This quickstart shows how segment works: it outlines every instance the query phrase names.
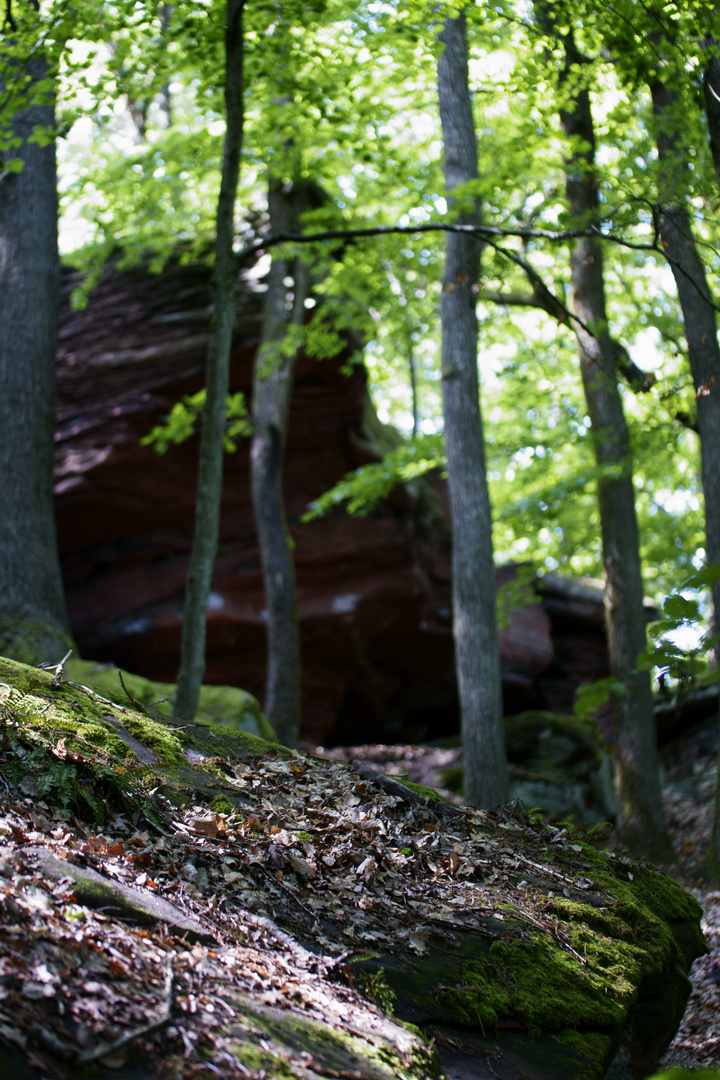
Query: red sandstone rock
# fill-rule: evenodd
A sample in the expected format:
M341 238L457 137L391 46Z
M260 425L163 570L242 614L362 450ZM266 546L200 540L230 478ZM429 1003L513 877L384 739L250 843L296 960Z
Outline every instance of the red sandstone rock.
M208 268L194 264L169 267L162 275L106 270L85 311L71 311L68 295L78 278L67 275L61 320L58 377L59 394L56 469L57 523L70 618L81 653L165 682L177 674L184 584L192 535L198 439L192 439L161 456L139 442L181 396L202 388L210 298ZM356 520L339 513L305 526L298 521L309 503L349 471L378 456L366 423L368 399L364 369L356 366L349 378L340 372L349 352L333 361L299 360L290 416L284 488L289 525L294 538L303 654L303 737L312 742L412 740L452 733L457 724L450 611L449 533L441 512L431 513L400 489L377 513ZM265 678L264 598L250 496L248 443L227 455L219 552L209 610L206 680L241 686L262 698ZM551 636L552 612L545 602L516 612L500 637L506 710L542 707L569 709L577 680L571 673L583 638L576 625L567 643L562 628ZM238 317L231 363L231 391L251 391L253 359L260 335L261 293L257 284L245 279L238 287ZM601 608L596 602L587 609L584 672L595 678L607 671ZM499 570L500 581L515 571Z

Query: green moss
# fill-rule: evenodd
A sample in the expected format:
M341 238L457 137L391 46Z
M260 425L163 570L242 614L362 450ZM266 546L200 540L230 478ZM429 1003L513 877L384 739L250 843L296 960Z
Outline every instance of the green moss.
M450 802L446 798L433 788L415 783L407 779L407 776L404 774L397 777L398 781L413 792L418 795L429 801Z
M55 687L51 673L0 657L0 715L5 722L4 732L11 749L17 749L16 761L9 763L8 779L17 784L29 775L33 776L38 795L63 813L71 810L85 817L89 808L93 819L103 821L105 801L123 808L129 800L147 816L157 818L156 810L146 797L146 781L156 788L161 774L166 784L166 792L204 789L202 776L214 770L220 783L225 783L225 773L215 765L203 738L225 750L224 741L201 728L193 729L199 737L191 740L189 733L130 707L116 707L109 701L66 681ZM278 747L246 732L238 732L229 740L237 758L252 752L281 752ZM118 725L158 757L158 764L144 764L122 737ZM185 758L185 742L197 744L204 760L202 766L189 766ZM218 795L217 782L206 775L209 799Z
M495 982L490 972L473 965L467 965L465 972L465 984L454 987L441 987L439 999L445 1007L450 1009L460 1023L468 1027L480 1027L485 1035L496 1030L499 1016L508 1012L511 1000L510 994Z
M81 755L90 748L101 751L106 755L123 761L135 756L115 731L114 726L104 718L103 709L107 712L107 707L95 702L81 691L71 693L69 687L52 688L52 674L19 663L0 656L0 683L12 688L3 705L6 717L22 718L23 726L44 736L48 744L55 744L62 738L65 750Z
M210 803L210 807L218 814L232 814L236 808L234 806L225 796L219 795Z
M90 687L102 695L124 706L129 703L129 698L160 716L170 718L177 685L157 682L124 671L119 672L115 666L71 658L66 667L67 678ZM201 687L198 711L195 722L219 733L231 735L235 732L243 731L269 741L276 741L274 732L264 716L256 699L241 688L205 685Z
M490 949L487 962L467 965L464 977L468 986L481 988L485 993L491 985L496 987L495 994L502 998L502 1014L513 1016L532 1030L557 1031L566 1026L569 1016L576 1026L594 1028L613 1025L619 1022L631 1000L634 986L626 977L611 946L607 949L606 966L600 964L603 974L584 966L545 935L534 933L524 940L494 941Z
M576 842L575 835L572 842L580 844L583 857L589 861L609 871L612 871L612 864L607 854L589 843L578 838Z
M529 931L518 906L509 902L496 905L505 915L502 934L483 954L468 958L464 943L461 950L467 962L450 966L438 979L438 1001L453 1012L456 1020L469 1027L494 1028L501 1017L515 1019L532 1032L560 1033L571 1024L583 1041L588 1030L605 1037L608 1030L624 1023L642 987L660 980L672 980L682 997L687 961L704 947L699 929L700 910L695 900L672 881L648 868L613 860L583 844L594 881L588 895L607 897L607 904L590 903L581 896L555 895L546 902L547 932ZM592 1046L587 1054L588 1076L597 1074L597 1050ZM684 932L691 938L685 950L682 939Z
M233 1002L242 1018L237 1024L239 1040L234 1046L234 1051L239 1060L250 1067L253 1050L266 1054L262 1067L270 1077L287 1077L288 1073L281 1070L294 1060L307 1061L308 1056L315 1062L314 1071L322 1075L341 1076L354 1075L359 1072L369 1080L429 1080L440 1075L437 1053L403 1025L396 1028L393 1042L389 1042L378 1030L346 1029L340 1019L331 1015L326 1023L286 1011L270 1010L244 997Z
M647 1080L720 1080L720 1071L712 1069L701 1069L697 1070L680 1067L673 1067L662 1072L652 1076Z
M665 917L680 920L699 921L702 916L702 908L697 900L672 879L650 867L633 867L633 887L648 907L662 913Z
M286 1061L279 1054L242 1041L233 1045L233 1053L235 1057L247 1070L259 1072L264 1075L282 1080L298 1080L297 1074L291 1069Z
M571 1064L577 1080L593 1080L598 1074L599 1066L603 1063L607 1066L611 1057L613 1046L613 1042L610 1036L594 1032L585 1033L570 1029L566 1029L555 1036L555 1040L558 1044L571 1050L572 1054Z
M184 760L184 744L187 740L185 733L174 730L157 721L136 712L127 711L120 717L120 721L130 734L156 755L164 764L178 763Z

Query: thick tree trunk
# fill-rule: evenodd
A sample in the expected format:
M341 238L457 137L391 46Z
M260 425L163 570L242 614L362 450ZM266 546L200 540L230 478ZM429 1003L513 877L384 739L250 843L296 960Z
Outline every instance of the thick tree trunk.
M706 525L706 563L720 563L720 381L720 350L718 346L716 318L703 264L694 241L691 219L686 204L686 181L687 163L681 135L682 105L678 91L657 79L650 87L657 130L658 153L662 169L660 203L657 209L657 225L676 284L683 316L690 365L695 388L700 438ZM707 857L707 871L715 881L720 881L720 771L718 775L713 833ZM712 589L715 627L720 626L720 582ZM712 139L718 140L717 115L707 110ZM708 69L712 77L717 74L713 61ZM717 169L717 143L712 147ZM706 95L709 81L706 77Z
M300 646L292 542L287 530L281 483L289 407L297 350L288 339L288 332L302 326L308 287L307 269L299 259L291 260L280 254L273 254L264 309L262 346L256 360L253 384L253 418L254 432L251 454L252 493L263 569L267 609L267 635L268 657L265 712L280 741L289 747L297 744L300 722ZM275 233L294 231L297 225L292 196L285 195L282 182L271 179L269 186L269 212L271 231ZM294 286L291 310L287 309L288 289L285 280L293 276Z
M701 451L706 527L706 563L720 563L720 386L720 351L718 344L715 312L703 264L695 243L690 216L686 204L686 178L687 164L681 136L682 105L678 91L657 79L650 86L652 98L659 158L662 167L660 200L656 213L656 223L675 281L682 311L689 359L696 395ZM720 777L719 773L713 834L707 860L707 869L715 880L720 880ZM720 582L712 590L716 628L720 622Z
M630 442L617 380L616 360L619 352L609 333L605 300L602 247L593 237L578 238L571 251L571 299L573 310L592 332L576 327L584 393L592 425L595 459L601 471L598 488L605 584L605 609L611 674L626 688L627 695L613 697L615 767L619 834L630 849L659 860L673 855L665 822L660 775L660 768L649 671L638 671L637 660L646 645L646 624ZM594 181L595 157L595 134L588 88L581 85L560 111L562 129L579 147L566 164L566 197L572 217L582 227L599 218L598 192ZM571 88L585 62L570 32L562 37L566 59L560 75L561 86ZM555 29L552 13L544 4L538 4L543 22Z
M449 233L446 242L446 262L441 305L442 331L442 391L445 446L453 532L453 623L465 767L465 796L471 804L492 808L508 800L508 777L503 725L500 667L496 619L496 589L493 562L491 510L487 485L477 366L476 294L480 264L480 243L475 237ZM440 38L445 47L438 61L438 94L443 137L445 182L449 203L454 189L477 178L477 152L468 78L465 18L448 19ZM479 224L479 212L476 203L457 218L466 224Z
M237 265L233 249L234 235L234 212L239 173L243 131L243 42L242 19L244 0L227 0L225 100L226 122L220 193L218 197L214 274L214 311L209 340L206 373L206 396L201 435L195 527L186 591L179 678L174 708L176 715L192 719L196 712L205 666L206 620L213 568L218 545L223 463L224 430L229 379L229 362L236 311Z
M52 126L55 118L52 104L33 104L12 119L12 134L23 141L11 154L25 163L21 173L0 170L0 653L31 663L58 662L72 643L67 621L57 548L53 501L53 439L55 427L55 377L56 329L59 288L55 146L27 142L35 126ZM35 58L26 69L33 83L48 77L45 63ZM0 87L9 68L0 69Z

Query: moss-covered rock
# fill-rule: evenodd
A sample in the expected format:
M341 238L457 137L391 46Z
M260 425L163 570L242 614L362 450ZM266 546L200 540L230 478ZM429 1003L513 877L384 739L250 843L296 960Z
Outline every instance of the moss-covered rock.
M175 684L160 683L120 670L116 666L70 658L65 668L68 680L86 685L121 705L137 703L165 717L170 717L176 689ZM257 699L246 691L235 687L203 685L201 691L195 723L207 726L220 734L241 730L270 741L276 740L274 732L261 710Z
M504 722L507 753L510 766L510 794L512 799L520 799L527 807L536 807L552 820L597 824L604 821L614 821L617 813L612 764L605 745L591 722L544 710L535 710L507 717ZM463 787L463 770L460 764L442 775L442 784L451 791L461 792Z
M452 934L429 934L421 964L409 953L377 954L356 964L358 973L381 970L396 999L395 1014L425 1027L462 1030L472 1034L479 1053L500 1046L528 1064L544 1062L542 1076L599 1080L618 1058L624 1062L625 1076L640 1079L648 1074L677 1029L689 995L687 971L691 962L707 950L700 927L701 910L696 900L673 881L649 867L603 853L580 841L553 848L536 847L531 861L523 838L516 837L519 873L505 883L505 902L497 904L494 916L483 918L483 934L468 934L454 926ZM528 879L542 879L542 861L547 860L551 886L567 874L565 888L553 887L531 910L511 896L527 894ZM526 870L534 862L535 874Z

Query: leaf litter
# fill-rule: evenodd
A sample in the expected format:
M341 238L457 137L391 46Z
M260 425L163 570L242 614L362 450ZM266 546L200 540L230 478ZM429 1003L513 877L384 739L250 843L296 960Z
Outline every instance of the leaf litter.
M572 953L550 916L524 886L531 879L544 895L592 895L592 881L577 877L576 847L562 828L550 835L559 858L550 867L539 858L549 833L512 805L497 814L468 808L448 815L407 791L408 799L386 794L375 782L352 774L344 763L273 751L244 761L219 763L241 805L225 814L189 795L186 805L174 806L158 788L153 794L157 822L110 812L102 832L77 816L69 820L38 798L0 789L0 1040L20 1047L46 1076L61 1078L76 1066L98 1061L106 1068L119 1068L139 1050L159 1077L190 1078L209 1074L202 1063L210 1058L226 1077L265 1074L242 1063L235 1051L239 1041L268 1046L256 1010L300 1009L309 1019L336 1020L345 1032L374 1032L382 1039L388 1017L355 988L349 962L360 952L392 953L404 947L422 957L430 936L470 930L498 938L540 928ZM165 923L136 926L110 905L92 906L80 900L70 876L51 881L33 861L32 846L40 845L61 858L172 903L208 930L204 942ZM314 1076L299 1052L291 1067Z
M657 1067L665 1069L678 1066L690 1069L720 1068L720 889L703 879L702 865L712 832L718 758L716 717L711 717L710 722L697 724L680 738L667 745L662 754L664 769L663 797L670 836L679 857L677 864L658 867L696 898L703 909L702 929L708 945L708 953L694 962L689 973L692 988L681 1026ZM459 800L453 793L442 789L442 776L459 763L460 752L449 748L393 746L359 746L318 751L337 761L348 761L360 756L390 775L407 775L411 781L433 787L450 799Z

